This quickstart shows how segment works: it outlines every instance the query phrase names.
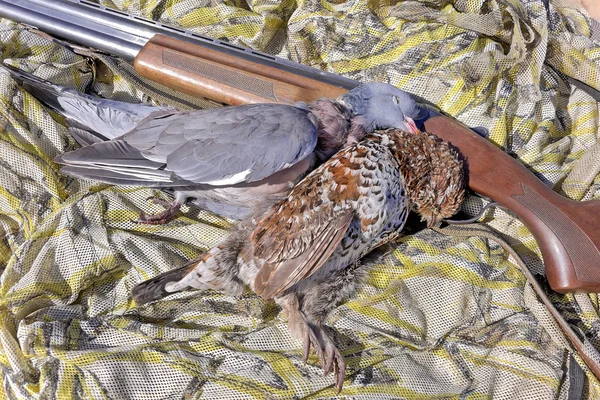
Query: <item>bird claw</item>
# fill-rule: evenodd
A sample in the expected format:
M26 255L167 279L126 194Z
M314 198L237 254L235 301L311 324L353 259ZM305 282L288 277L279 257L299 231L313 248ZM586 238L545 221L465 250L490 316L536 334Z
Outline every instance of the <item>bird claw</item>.
M308 362L308 359L310 351L310 334L311 330L310 329L306 329L304 340L303 351L303 360L305 364Z
M161 199L154 199L152 200L167 207L167 209L160 213L154 215L150 215L145 213L141 213L137 220L133 222L144 224L157 225L165 224L175 219L180 208L182 204L176 203L171 203L165 200Z
M342 390L343 384L345 377L346 365L343 357L331 339L325 331L323 327L313 326L307 323L306 326L304 341L304 362L307 362L311 344L314 349L323 366L324 376L327 376L333 369L338 393Z
M146 201L150 201L154 204L160 205L166 207L170 207L174 204L170 201L166 200L159 197L151 196L150 196L145 199Z

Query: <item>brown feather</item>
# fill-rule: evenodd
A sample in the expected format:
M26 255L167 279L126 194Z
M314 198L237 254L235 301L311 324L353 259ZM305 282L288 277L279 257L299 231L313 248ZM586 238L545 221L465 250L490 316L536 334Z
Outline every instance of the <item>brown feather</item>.
M394 129L386 131L394 141L395 156L400 162L401 167L400 171L404 179L407 194L414 210L431 226L435 225L441 218L449 218L457 212L464 199L464 176L463 163L459 158L457 152L446 143L442 142L436 135L425 132L420 132L416 134ZM381 140L379 135L370 135L370 140Z
M344 215L329 219L325 228L322 232L311 244L304 252L299 254L298 257L288 259L282 262L276 263L267 263L263 265L256 277L254 284L254 289L256 293L266 299L272 298L284 291L302 279L308 278L326 262L344 237L349 226L352 220L353 214L349 209L344 214Z
M137 284L132 290L132 296L136 304L139 306L172 294L172 293L165 290L165 286L169 283L176 282L180 280L186 275L195 269L198 263L210 255L207 253L203 253L202 255L181 267L176 268L160 274L150 279Z

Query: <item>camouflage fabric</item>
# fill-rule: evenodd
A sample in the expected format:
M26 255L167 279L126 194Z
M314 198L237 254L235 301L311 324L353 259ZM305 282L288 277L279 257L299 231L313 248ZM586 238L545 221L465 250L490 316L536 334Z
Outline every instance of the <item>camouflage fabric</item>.
M325 377L314 353L306 365L302 361L302 345L290 337L280 309L248 292L240 299L213 292L184 293L137 308L129 295L134 284L182 264L222 240L229 222L198 209L184 207L180 218L165 226L147 226L130 222L142 211L161 211L145 199L158 192L141 188L117 187L66 178L52 160L55 156L76 147L58 115L47 110L9 78L0 73L0 296L0 399L192 399L299 398L406 399L441 398L556 399L600 397L600 384L571 346L514 261L494 240L475 236L459 239L431 230L417 230L398 241L385 255L368 260L374 266L359 294L335 310L328 322L349 366L343 392L337 397L332 376ZM600 198L600 178L598 94L600 87L600 31L581 8L566 1L513 0L331 1L114 0L103 4L365 81L386 81L431 102L470 126L487 126L492 140L529 167L560 194L578 200ZM186 108L215 106L209 102L184 96L136 77L130 64L102 54L89 59L4 19L0 25L2 60L47 79L105 97L134 102L152 102ZM582 339L590 356L600 360L598 295L560 295L548 290L547 295ZM496 208L483 219L507 239L543 284L543 266L537 244L526 228L506 212ZM463 209L473 215L485 200L470 196Z

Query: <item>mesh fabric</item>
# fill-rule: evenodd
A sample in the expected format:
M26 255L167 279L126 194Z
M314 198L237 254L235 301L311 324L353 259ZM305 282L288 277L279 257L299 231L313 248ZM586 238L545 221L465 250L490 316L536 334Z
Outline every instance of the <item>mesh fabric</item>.
M162 210L145 199L166 194L143 188L109 186L62 176L52 158L77 147L58 115L46 109L8 77L0 73L0 308L0 398L47 399L165 399L328 398L337 397L331 376L325 377L314 353L304 365L301 344L290 337L284 316L275 305L248 293L238 299L213 291L183 293L137 308L129 295L135 284L181 264L215 245L227 234L228 221L194 208L183 207L180 218L162 227L132 223L140 211L155 212ZM358 79L389 82L439 107L468 125L488 127L489 139L502 147L558 192L576 200L599 198L598 102L583 84L600 91L599 42L585 10L561 0L545 5L539 0L373 1L154 1L107 1L103 4ZM495 242L476 237L458 239L430 230L417 230L399 240L387 253L367 261L374 265L361 291L333 312L328 321L349 368L341 397L357 399L430 398L566 399L569 391L569 359L572 354L586 375L585 397L600 398L600 384L573 350L512 259ZM51 81L117 100L166 104L181 108L214 107L210 102L181 95L136 76L130 64L96 53L93 61L4 19L0 25L0 43L3 60ZM580 332L592 358L600 348L597 295L560 295L549 290L547 294L573 328ZM483 220L505 236L543 283L543 266L535 240L523 225L502 209L491 209ZM485 200L470 196L462 210L474 216Z

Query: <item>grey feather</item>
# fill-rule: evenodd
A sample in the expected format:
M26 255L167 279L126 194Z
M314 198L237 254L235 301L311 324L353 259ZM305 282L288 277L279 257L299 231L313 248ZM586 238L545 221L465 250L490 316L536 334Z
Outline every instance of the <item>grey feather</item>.
M20 84L23 88L45 104L66 117L84 126L91 127L97 132L101 132L105 140L115 138L131 130L142 120L153 113L163 111L167 108L138 104L134 104L103 99L85 94L70 88L52 84L33 75L6 64L0 64L0 70L7 73Z
M79 166L65 166L62 171L68 175L76 178L94 180L115 185L138 186L148 187L150 182L152 182L152 187L159 188L172 188L178 185L169 179L168 175L161 180L157 179L157 177L150 177L148 176L144 178L137 177L134 173L129 172L125 174L117 171L99 167ZM140 175L145 171L138 171ZM182 183L183 187L189 185Z
M156 162L147 159L143 157L140 151L122 140L113 140L111 141L97 143L60 156L55 159L57 163L72 165L88 165L101 164L107 166L113 165L116 166L129 166L137 168L158 169L164 167L164 163Z
M91 145L95 143L100 143L107 140L105 136L74 120L66 118L64 123L68 126L69 132L78 143L83 146L87 146Z
M165 290L165 284L172 282L176 282L182 278L194 268L195 264L192 262L183 266L166 272L156 276L135 286L132 290L132 296L137 305L145 304L164 297L170 293Z
M237 220L241 220L250 217L252 213L252 207L246 206L237 205L229 204L225 202L221 202L202 199L199 198L193 201L193 203L203 210L207 210L211 212L220 216Z
M159 162L166 162L166 169L183 179L198 183L221 185L223 181L228 185L243 182L253 182L263 179L308 157L313 151L317 143L317 122L309 111L284 104L254 104L241 106L186 112L158 120L149 119L141 123L133 130L122 137L124 141L140 150L144 157Z

